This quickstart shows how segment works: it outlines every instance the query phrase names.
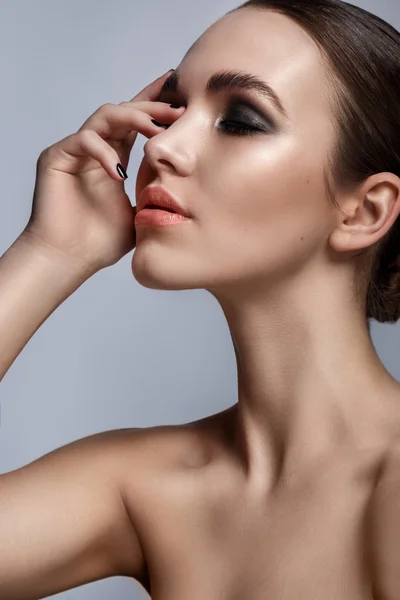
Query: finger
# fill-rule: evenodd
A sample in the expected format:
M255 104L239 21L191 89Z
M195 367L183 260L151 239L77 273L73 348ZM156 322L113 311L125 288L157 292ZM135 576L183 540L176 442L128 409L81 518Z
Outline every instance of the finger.
M138 131L133 131L127 135L125 139L121 141L122 148L124 153L129 157L130 153L135 142L137 137ZM161 131L165 131L166 127L164 125L171 125L168 121L170 120L169 114L165 116L161 114L158 118L154 119L162 124L162 126L155 125L154 131L151 135L147 135L148 138L152 137ZM182 107L173 109L174 120L178 119L183 113L186 107L182 106Z
M164 119L174 119L178 114L181 115L182 111L179 113L179 109L185 108L184 105L180 105L178 109L174 107L178 104L172 104L168 102L152 101L137 101L133 102L127 101L129 102L122 102L117 105L110 105L113 106L122 106L131 110L134 108L150 115L150 114L157 119L157 118Z
M53 170L60 170L67 173L74 174L82 170L81 157L90 157L98 161L112 179L119 181L125 180L119 173L117 169L117 164L121 163L121 159L115 149L102 138L96 131L89 129L84 129L65 138L43 151L39 158L40 165L44 168L48 167Z
M144 111L145 112L154 109L154 104L156 104L156 110L159 105L164 106L170 108L169 103L162 103L158 104L154 101L145 101L135 100L134 104L136 108ZM122 142L123 146L127 149L131 149L136 139L138 131L132 131ZM154 115L152 116L156 116L155 120L160 120L163 124L168 124L168 120L169 116L164 114L163 110L161 108L161 114ZM124 101L119 103L119 106L132 107L133 101ZM180 109L174 108L174 114L176 114L175 111ZM181 111L180 116L183 111Z
M160 127L152 122L153 119L159 122L169 124L179 118L184 111L184 107L177 109L171 108L168 103L144 101L143 102L127 103L123 103L120 105L108 104L104 105L91 115L78 131L89 129L95 130L101 137L118 141L126 138L132 131L139 132L148 137L151 137L160 131Z
M168 122L170 121L174 122L184 113L185 107L183 106L177 109L175 107L173 110L173 119L171 119L171 114L169 111L166 115L161 113L157 118L153 119L161 124L159 126L153 123L154 127L154 133L152 132L149 134L144 133L149 139L167 128L173 123ZM138 131L131 131L121 142L123 152L129 156L138 134ZM168 127L165 127L166 124Z
M168 78L174 70L173 68L158 78L148 85L135 96L129 102L147 100L153 101L157 100L160 95L161 89L163 84Z

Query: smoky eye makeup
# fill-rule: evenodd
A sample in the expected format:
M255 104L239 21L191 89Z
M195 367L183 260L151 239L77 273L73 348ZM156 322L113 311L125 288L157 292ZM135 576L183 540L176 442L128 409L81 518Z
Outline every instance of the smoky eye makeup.
M273 118L268 114L266 110L258 107L257 104L239 92L234 92L228 95L228 96L218 121L218 127L223 132L235 135L271 133L276 128L276 124ZM186 104L183 98L177 92L167 91L163 91L160 96L159 101L169 103L178 103L185 106Z
M264 114L250 103L241 99L235 99L230 102L229 106L226 111L227 118L232 118L232 121L236 119L245 121L248 125L257 128L267 127L271 128L274 124L272 120L269 116Z

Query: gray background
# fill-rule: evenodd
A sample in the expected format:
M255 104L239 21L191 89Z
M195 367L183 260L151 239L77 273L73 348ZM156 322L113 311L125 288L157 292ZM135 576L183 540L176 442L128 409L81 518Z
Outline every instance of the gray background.
M237 402L235 355L225 318L216 300L203 290L165 292L142 288L131 275L131 252L116 265L97 273L65 301L44 323L17 358L0 385L0 473L12 471L69 442L105 430L188 422L222 410ZM85 0L0 1L1 110L0 115L0 255L4 253L23 230L30 215L37 157L44 148L76 131L92 112L106 102L118 103L130 99L151 81L179 63L190 46L213 21L240 4L240 0L203 0L199 2L183 0L115 0L111 1ZM107 600L113 595L121 600L149 598L136 582L121 576L90 584L51 597L63 600ZM399 326L371 323L374 343L387 369L400 380L399 347ZM400 0L366 0L356 3L400 28ZM126 188L133 204L135 180L146 138L140 134L132 151Z

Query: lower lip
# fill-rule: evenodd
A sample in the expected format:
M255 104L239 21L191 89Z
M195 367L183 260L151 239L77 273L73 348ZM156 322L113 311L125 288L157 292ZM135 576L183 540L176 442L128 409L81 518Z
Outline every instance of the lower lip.
M189 221L190 219L184 216L179 214L173 213L159 209L143 209L136 213L135 222L135 226L139 225L154 226L162 227L172 225Z

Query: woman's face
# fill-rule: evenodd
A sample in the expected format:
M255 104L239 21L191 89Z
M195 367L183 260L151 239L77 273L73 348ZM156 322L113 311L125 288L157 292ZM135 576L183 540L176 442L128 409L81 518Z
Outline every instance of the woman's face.
M182 103L187 109L171 126L147 141L144 147L144 157L137 176L136 198L147 185L161 185L181 202L193 215L193 219L171 227L137 227L137 247L132 262L133 274L142 286L159 289L207 289L214 294L229 290L243 293L252 289L266 289L270 282L288 278L321 256L333 223L333 206L325 196L323 165L335 137L324 86L324 70L317 47L310 37L288 17L268 11L246 8L225 16L210 27L191 48L177 69L179 80L178 92L166 91L161 94L159 101ZM261 79L275 90L286 113L282 115L270 99L256 90L225 90L206 92L206 86L210 77L222 71L240 71ZM244 135L234 129L233 121L253 129Z

